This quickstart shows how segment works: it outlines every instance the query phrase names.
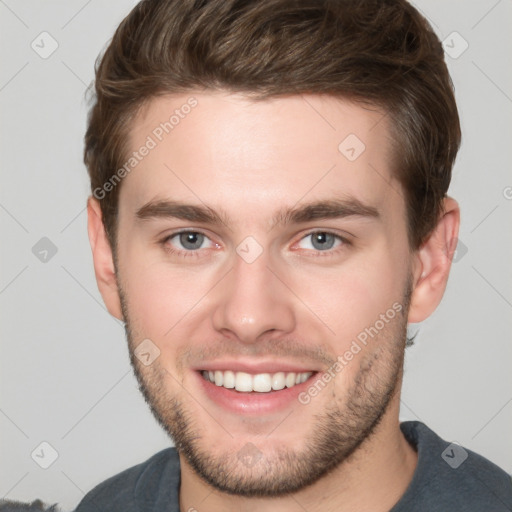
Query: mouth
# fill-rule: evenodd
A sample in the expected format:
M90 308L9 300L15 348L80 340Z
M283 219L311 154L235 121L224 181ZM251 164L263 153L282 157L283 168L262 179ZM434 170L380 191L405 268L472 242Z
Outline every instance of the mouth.
M264 373L252 374L240 371L236 372L229 370L218 370L212 371L202 370L200 373L203 379L219 387L230 390L234 390L243 393L268 393L274 391L280 391L286 388L292 388L309 380L315 372L288 372Z
M223 411L245 416L253 416L261 419L262 415L282 413L287 408L295 408L299 405L298 396L311 385L319 371L314 370L306 371L289 371L292 369L274 368L272 372L268 367L266 372L256 373L255 369L243 368L255 372L217 369L201 369L194 371L199 387L210 402Z

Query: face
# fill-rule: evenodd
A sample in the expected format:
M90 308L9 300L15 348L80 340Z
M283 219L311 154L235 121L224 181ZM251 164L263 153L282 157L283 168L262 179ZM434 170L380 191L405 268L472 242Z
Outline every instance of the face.
M382 113L332 97L298 96L255 102L241 95L211 93L156 98L134 120L129 139L130 152L138 150L137 163L124 179L120 191L116 272L133 364L140 386L157 419L173 437L183 461L216 489L245 496L274 496L304 488L347 459L372 433L387 410L399 383L403 359L411 270L403 194L392 175L389 128ZM177 108L181 114L171 129L163 124Z

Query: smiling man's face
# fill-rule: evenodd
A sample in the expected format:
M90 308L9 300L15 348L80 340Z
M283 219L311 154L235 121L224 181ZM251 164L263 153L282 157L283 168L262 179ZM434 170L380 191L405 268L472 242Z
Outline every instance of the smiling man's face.
M120 192L117 252L117 279L134 367L142 389L157 418L174 437L184 465L192 468L215 488L242 495L276 495L305 487L347 458L392 411L397 412L409 298L414 267L408 242L403 190L392 176L388 119L379 112L334 97L296 96L255 102L243 96L214 92L193 94L199 104L158 142L153 131L192 95L168 96L152 100L133 122L129 142L130 152L139 149L150 135L157 143L122 183ZM149 353L160 355L147 365L132 354L136 346L149 338ZM331 378L321 378L326 369Z

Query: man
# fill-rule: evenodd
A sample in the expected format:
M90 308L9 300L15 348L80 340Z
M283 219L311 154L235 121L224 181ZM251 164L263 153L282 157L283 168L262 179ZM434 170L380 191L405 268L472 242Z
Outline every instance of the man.
M78 505L78 512L97 510L144 511L305 510L309 511L512 510L512 487L508 475L483 457L445 442L418 421L399 424L398 416L407 323L424 321L436 308L443 295L458 234L459 205L446 195L460 139L458 114L440 43L419 12L403 0L350 2L321 0L153 0L141 2L121 24L96 71L96 101L91 111L84 150L93 193L88 203L89 233L98 285L110 313L125 322L131 359L141 390L157 419L176 445L99 485Z

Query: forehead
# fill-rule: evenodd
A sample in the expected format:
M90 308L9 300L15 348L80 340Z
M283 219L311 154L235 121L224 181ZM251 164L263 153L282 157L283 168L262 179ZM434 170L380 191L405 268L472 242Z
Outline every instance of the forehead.
M230 94L218 91L164 96L153 99L142 109L132 123L129 132L127 162L130 157L134 165L123 182L120 198L120 208L125 203L133 210L154 199L176 198L213 207L220 206L225 210L241 208L247 212L251 207L256 215L279 205L336 196L350 196L384 209L401 200L400 187L394 182L390 165L392 144L387 118L382 111L330 96L308 95L282 97L256 101L242 94Z

